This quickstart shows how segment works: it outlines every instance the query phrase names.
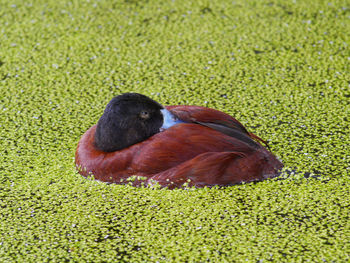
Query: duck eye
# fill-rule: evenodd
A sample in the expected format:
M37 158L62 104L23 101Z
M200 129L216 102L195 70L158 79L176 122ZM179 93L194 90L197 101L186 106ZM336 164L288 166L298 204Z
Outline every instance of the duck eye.
M140 117L143 119L148 119L150 117L150 113L147 111L141 111L140 113Z

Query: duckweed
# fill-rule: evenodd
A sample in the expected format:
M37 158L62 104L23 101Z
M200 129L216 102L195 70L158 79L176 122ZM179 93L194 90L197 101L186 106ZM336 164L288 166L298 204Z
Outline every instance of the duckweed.
M234 1L132 1L93 1L14 1L2 0L0 11L1 48L0 53L0 262L297 262L348 262L350 253L349 198L349 119L350 113L349 50L350 7L347 1L238 0ZM74 166L74 151L80 136L92 125L96 123L106 104L113 96L129 91L142 93L164 104L193 104L211 107L232 114L249 129L268 141L273 152L282 159L287 168L283 177L258 183L244 184L225 188L183 189L171 190L106 184L78 176Z

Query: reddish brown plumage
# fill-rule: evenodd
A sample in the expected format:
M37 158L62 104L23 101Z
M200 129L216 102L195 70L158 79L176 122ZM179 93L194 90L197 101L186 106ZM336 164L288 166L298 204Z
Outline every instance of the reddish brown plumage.
M94 143L94 136L96 125L90 128L82 137L78 144L75 157L76 164L79 169L79 173L86 177L93 173L95 179L106 182L117 183L127 183L126 179L132 176L142 176L147 178L143 183L148 184L156 181L162 186L166 186L170 188L179 187L186 183L190 186L200 187L218 185L231 185L239 183L260 180L277 176L279 170L283 165L276 157L258 142L254 145L248 144L234 137L226 135L219 131L196 123L211 124L217 124L235 129L243 134L259 140L260 138L247 132L243 125L232 117L217 110L196 106L170 106L166 108L184 121L190 123L178 124L162 132L156 134L146 140L119 151L109 153L98 150ZM132 184L139 185L140 181L136 180Z

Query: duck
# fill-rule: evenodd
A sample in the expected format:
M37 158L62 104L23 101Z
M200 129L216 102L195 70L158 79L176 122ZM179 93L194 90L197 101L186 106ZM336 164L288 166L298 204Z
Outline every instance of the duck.
M102 182L120 184L130 184L134 186L151 186L158 185L169 189L189 187L197 188L219 186L228 186L278 177L284 164L265 146L266 142L256 135L250 132L237 120L231 116L218 110L201 106L181 105L164 106L152 99L142 94L136 93L124 93L111 99L97 123L88 129L81 137L78 143L75 154L75 163L78 173L85 177L91 177Z

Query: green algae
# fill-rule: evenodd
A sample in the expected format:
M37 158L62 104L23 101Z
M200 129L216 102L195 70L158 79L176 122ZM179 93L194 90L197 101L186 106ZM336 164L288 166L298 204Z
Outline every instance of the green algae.
M187 1L36 1L32 3L6 0L1 2L0 15L1 46L0 53L0 221L0 262L84 261L99 262L213 261L260 262L268 261L303 262L349 262L350 245L349 206L349 99L350 19L349 4L345 1L195 1L191 3ZM297 171L285 178L224 188L175 190L136 188L128 186L108 185L79 177L74 168L74 151L80 136L97 121L108 101L115 95L130 91L143 93L164 104L193 104L212 107L233 115L249 129L269 142L273 152L282 159L287 167ZM306 172L312 173L306 179L302 174Z

